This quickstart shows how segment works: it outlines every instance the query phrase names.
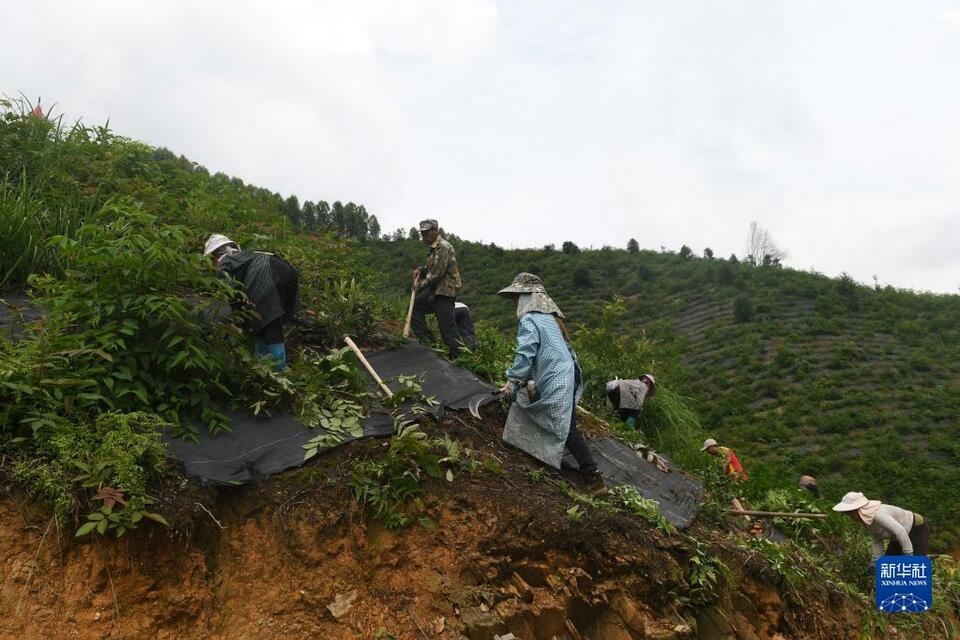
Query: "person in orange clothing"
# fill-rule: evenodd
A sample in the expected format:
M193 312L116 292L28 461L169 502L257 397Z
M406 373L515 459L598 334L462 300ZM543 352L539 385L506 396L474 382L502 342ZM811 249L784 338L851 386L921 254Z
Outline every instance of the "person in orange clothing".
M738 481L745 481L749 479L735 453L729 447L719 446L716 440L709 438L704 441L701 451L705 451L709 454L716 457L722 457L724 470L727 475L731 476Z
M748 481L748 477L735 453L728 447L720 446L715 439L709 438L704 441L701 451L704 451L711 455L722 459L724 472L738 482ZM731 506L736 510L741 511L745 510L737 497L731 499ZM752 519L748 516L743 516L747 521Z

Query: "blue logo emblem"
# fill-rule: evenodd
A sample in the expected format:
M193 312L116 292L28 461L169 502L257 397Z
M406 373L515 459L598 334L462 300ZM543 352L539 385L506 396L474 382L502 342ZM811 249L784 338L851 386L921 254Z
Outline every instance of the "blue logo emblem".
M932 605L933 568L930 559L924 556L883 556L877 560L875 571L876 582L875 587L876 596L875 600L877 608L882 611L893 613L910 612L917 613L929 610Z

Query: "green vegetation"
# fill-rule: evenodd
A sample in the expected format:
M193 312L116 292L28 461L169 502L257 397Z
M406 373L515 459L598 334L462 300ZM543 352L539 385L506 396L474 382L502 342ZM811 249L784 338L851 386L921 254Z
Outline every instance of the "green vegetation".
M360 418L374 401L351 353L338 347L344 333L367 345L391 346L406 305L410 268L422 260L423 246L399 230L380 242L378 221L357 204L305 203L214 173L182 157L95 128L32 116L23 104L2 103L0 121L0 290L26 289L48 313L19 337L0 337L0 449L5 473L77 525L76 534L124 534L147 518L165 524L149 493L169 471L161 438L165 431L188 438L201 423L213 431L230 428L221 412L229 406L258 412L293 411L306 426L329 430L304 446L306 459L358 433ZM514 310L495 292L522 270L540 273L571 324L586 383L584 404L628 441L645 440L703 479L709 493L702 520L727 532L737 528L723 513L733 495L770 510L827 510L832 500L851 488L920 512L932 519L938 549L957 544L957 497L948 491L960 481L958 434L958 298L867 287L779 267L777 261L697 258L689 247L679 254L640 250L582 249L573 243L510 252L453 237L465 282L463 297L476 317L480 346L457 362L498 383L513 357ZM224 231L247 248L281 253L301 274L302 313L288 340L289 371L279 373L252 358L240 313L224 313L236 292L199 254L205 236ZM453 439L435 438L408 424L393 437L385 454L355 461L349 483L366 513L395 529L424 519L420 500L424 477L454 479L454 470L504 472L495 458L476 460ZM793 543L782 548L757 541L744 551L764 558L788 583L816 573L862 598L867 537L846 519L833 515L823 521L778 521ZM634 516L674 536L656 504L622 487L601 498L580 493L540 469L530 479L552 482L576 501L566 515L577 521L589 510ZM603 401L602 384L615 376L631 378L655 372L659 390L647 403L636 432L616 423ZM694 540L684 604L697 608L713 601L730 570L701 543ZM736 448L752 479L735 485L698 448L707 433ZM954 560L938 556L938 606L955 614L960 604L960 573ZM829 498L818 502L792 487L801 472L816 474ZM417 381L403 378L395 401L421 399Z
M376 325L384 307L374 292L372 271L361 264L362 248L330 234L306 233L320 224L301 215L319 205L293 209L295 201L207 170L181 157L112 134L105 127L63 126L62 120L34 116L20 103L2 102L0 110L0 228L0 288L25 288L46 313L44 319L30 324L23 336L0 338L0 447L13 477L52 506L62 521L80 512L90 513L76 533L125 533L144 518L165 521L150 509L149 487L168 471L160 433L166 430L188 438L202 422L213 432L230 428L220 411L231 405L259 411L294 410L309 427L365 406L364 385L352 355L341 350L327 351L347 332L362 341L395 339ZM245 313L225 313L237 292L201 255L202 240L212 231L226 232L246 247L282 253L300 270L304 312L291 339L291 370L280 374L250 356L249 338L240 328ZM348 238L366 238L377 225L360 206L336 204L329 208L330 224Z
M548 291L577 329L575 342L586 371L588 409L602 412L598 386L614 375L630 379L650 370L657 374L659 393L649 401L644 415L660 426L693 409L682 421L686 433L671 425L665 433L681 434L674 443L662 442L649 423L642 426L657 447L675 456L688 468L697 468L706 457L694 447L706 434L734 447L752 478L744 490L749 500L762 501L768 489L792 485L802 472L817 476L822 490L833 500L853 489L928 516L937 527L933 542L941 551L960 547L960 497L946 488L960 485L960 424L954 419L960 410L960 297L858 285L848 277L833 280L819 274L745 262L645 250L586 250L564 242L564 252L552 248L507 250L453 238L464 283L462 298L478 321L512 336L516 321L509 303L493 294L521 270L531 271L543 276ZM399 297L407 286L406 275L424 251L420 243L407 240L372 245L374 261L393 277L389 290ZM574 277L586 269L591 286L575 286ZM597 359L607 344L607 356Z

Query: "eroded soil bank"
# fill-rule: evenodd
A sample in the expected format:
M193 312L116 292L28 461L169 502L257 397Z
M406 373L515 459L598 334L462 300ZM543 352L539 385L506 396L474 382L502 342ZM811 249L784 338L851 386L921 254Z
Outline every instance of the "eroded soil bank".
M841 593L812 582L787 596L775 573L707 530L694 532L734 571L714 606L698 611L677 604L690 596L691 542L680 535L667 536L643 521L621 515L568 518L571 499L529 472L537 467L512 451L497 449L504 471L479 470L425 483L426 513L434 524L392 533L364 516L345 484L352 458L382 452L382 441L356 442L308 467L250 487L203 489L173 480L160 500L175 527L146 526L119 540L95 539L78 543L24 496L9 488L0 497L0 636L9 638L359 638L428 638L486 640L511 632L519 639L625 640L637 638L856 638L859 630L859 610ZM491 442L472 442L475 449L497 446Z

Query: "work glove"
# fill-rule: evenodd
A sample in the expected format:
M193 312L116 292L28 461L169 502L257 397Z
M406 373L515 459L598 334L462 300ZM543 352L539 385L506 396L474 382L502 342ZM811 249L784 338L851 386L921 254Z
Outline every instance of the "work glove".
M502 397L510 401L515 400L516 396L516 387L512 381L508 381L500 390L500 393Z

